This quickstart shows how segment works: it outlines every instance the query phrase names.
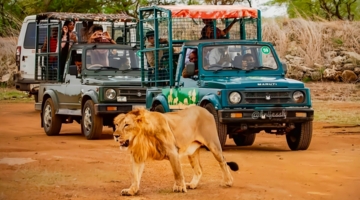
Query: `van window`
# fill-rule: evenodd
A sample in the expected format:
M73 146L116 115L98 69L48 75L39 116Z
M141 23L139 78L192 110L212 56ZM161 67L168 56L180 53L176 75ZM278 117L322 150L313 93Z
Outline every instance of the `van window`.
M35 22L32 22L28 23L24 40L24 45L23 43L24 49L35 49L35 40L36 28L36 24ZM38 44L41 45L43 44L46 36L46 27L41 28L40 26L39 31L39 33Z

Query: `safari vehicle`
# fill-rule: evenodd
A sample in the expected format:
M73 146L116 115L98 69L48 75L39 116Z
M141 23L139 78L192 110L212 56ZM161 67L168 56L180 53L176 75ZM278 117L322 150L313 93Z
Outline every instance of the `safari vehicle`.
M286 64L281 62L272 44L261 40L261 10L234 5L228 6L157 6L140 9L140 30L143 22L153 24L155 32L155 48L145 48L144 42L141 42L140 58L146 57L146 52L153 51L155 55L164 50L170 52L165 59L169 61L169 67L159 69L155 67L153 76L142 76L143 85L149 84L146 100L146 109L159 112L170 112L196 105L204 107L214 116L217 126L220 143L224 147L227 137L232 138L237 146L248 146L253 144L257 133L261 131L271 134L286 135L287 144L291 150L306 150L310 145L312 134L313 109L309 89L304 87L302 82L286 78ZM215 38L218 34L214 31L214 39L199 40L202 27L201 19L211 19L213 23L213 31L217 27L221 29L227 25L235 17L237 22L226 36L221 38ZM188 61L188 51L197 50L197 61L193 62ZM170 41L168 47L161 47L157 39L166 37ZM248 54L253 57L253 62L243 62L242 59ZM228 58L223 63L217 64L221 56ZM184 68L190 78L183 78L182 73ZM146 63L141 61L141 70L145 72ZM174 53L174 49L180 46L180 53ZM178 57L177 66L172 63Z
M75 121L81 125L82 133L89 139L98 139L101 135L103 126L108 126L113 127L113 118L120 113L125 113L137 106L145 106L145 100L146 90L141 87L141 74L138 56L136 56L137 49L128 45L123 45L108 43L81 43L73 44L69 50L63 72L61 70L59 64L61 58L61 54L56 52L38 52L38 44L35 50L36 54L35 61L36 66L35 75L35 79L40 81L38 93L40 99L35 104L35 109L41 111L41 125L47 135L58 135L61 129L62 124ZM126 15L112 15L76 14L77 20L89 20L102 19L108 22L113 23L119 21L126 22L136 20ZM63 17L52 13L46 14L38 15L39 20L36 25L36 32L39 33L39 28L43 26L50 28L57 27L59 31L62 24L60 20L54 21ZM49 63L51 56L58 58L55 67ZM35 37L35 45L39 43L39 37ZM48 23L38 23L44 19L48 20Z
M84 42L80 40L81 36L81 30L83 27L82 21L78 19L78 16L83 16L83 14L77 13L72 13L52 12L52 16L49 23L48 18L40 16L47 16L51 13L40 14L27 16L23 21L20 33L18 38L18 42L16 52L16 58L17 72L14 76L15 84L17 90L29 92L29 94L34 96L36 102L38 102L38 94L39 84L43 81L36 78L35 72L36 67L35 58L35 39L37 39L38 51L43 44L48 33L49 26L47 26L50 22L56 24L60 22L63 24L65 19L72 19L76 18L74 30L79 40L79 43ZM88 20L84 21L90 21L96 24L101 24L104 30L105 31L109 32L112 38L119 44L134 46L140 43L139 33L139 29L137 26L137 21L118 21L102 20L101 17L111 17L111 15L101 14L86 14ZM150 30L153 28L144 23L144 31ZM44 59L38 59L37 62L44 61ZM42 26L38 25L42 24Z

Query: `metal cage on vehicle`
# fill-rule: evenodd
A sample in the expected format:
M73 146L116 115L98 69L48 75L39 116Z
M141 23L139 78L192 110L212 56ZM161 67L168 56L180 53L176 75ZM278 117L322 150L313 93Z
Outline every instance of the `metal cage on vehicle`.
M34 79L38 81L53 82L62 81L62 76L64 72L64 67L69 53L61 51L61 45L57 45L63 43L73 45L72 41L61 41L61 33L63 24L66 20L70 20L77 24L81 25L74 30L79 31L82 27L81 22L85 21L104 26L104 31L108 31L112 38L119 44L135 46L139 42L138 39L139 38L136 24L137 20L134 18L122 13L120 14L105 14L83 13L73 13L51 12L46 13L41 13L36 15L35 41L35 75ZM78 43L87 43L79 39L82 37L80 32L75 32L78 39ZM52 33L57 35L56 37L52 37Z
M176 69L180 48L184 42L193 40L212 39L229 39L252 40L261 41L262 36L261 23L261 11L253 8L236 5L193 5L185 6L178 5L174 6L156 6L140 8L139 14L140 42L140 52L142 70L151 70L147 77L142 76L143 85L152 86L174 85L174 76ZM143 31L145 23L152 25L154 28L153 39L155 37L154 44L150 45L146 42L149 36ZM217 29L222 30L230 25L233 27L222 37L217 36ZM204 38L205 22L204 20L211 21L205 25L208 29L212 29L212 36L210 33L210 38ZM152 53L155 61L151 66L149 62L146 63L143 58ZM168 42L164 44L160 39L166 38Z

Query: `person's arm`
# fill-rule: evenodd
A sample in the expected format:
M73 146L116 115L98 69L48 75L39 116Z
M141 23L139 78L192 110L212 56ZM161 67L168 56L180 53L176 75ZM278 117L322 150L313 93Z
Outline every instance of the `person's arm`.
M109 40L110 43L115 44L117 43L112 39L111 38L108 32L104 32L104 34L105 38Z
M45 40L41 49L43 51L41 52L46 52L47 48L47 37L45 37Z
M155 62L154 53L153 51L148 51L150 52L146 52L146 57L147 61L151 67L154 67L155 66Z
M61 40L61 49L63 49L66 44L68 33L67 35L68 31L68 27L66 26L64 26L63 29L62 28L64 34Z
M62 50L65 46L67 41L67 36L66 32L62 38L61 47Z
M218 36L218 37L226 35L230 30L232 27L237 21L236 17L231 23L232 24L227 25L229 26L227 27L223 30L220 30L220 34L222 35Z

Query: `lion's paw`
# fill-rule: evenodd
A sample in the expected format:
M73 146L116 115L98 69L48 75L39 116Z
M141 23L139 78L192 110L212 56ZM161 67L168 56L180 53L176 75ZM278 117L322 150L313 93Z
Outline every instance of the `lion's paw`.
M220 183L220 186L225 187L231 187L233 183L232 181L228 181L224 182L224 181Z
M124 189L121 191L121 195L124 196L133 196L137 193L133 191L135 190L130 189Z
M186 188L189 189L196 189L197 185L195 184L190 183L186 183Z
M181 185L174 184L173 191L176 192L182 192L186 193L187 192L185 184L181 184Z

